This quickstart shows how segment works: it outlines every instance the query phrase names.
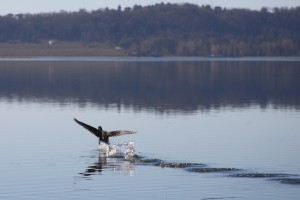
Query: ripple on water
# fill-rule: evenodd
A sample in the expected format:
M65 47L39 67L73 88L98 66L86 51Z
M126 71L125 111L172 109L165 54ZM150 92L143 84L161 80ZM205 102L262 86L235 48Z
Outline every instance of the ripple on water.
M136 164L143 165L149 165L158 166L164 168L182 168L180 169L191 167L201 167L205 166L204 164L194 163L190 163L186 162L182 163L172 162L166 162L160 159L148 159L141 157L140 157L136 155L134 159L135 160L131 160Z
M300 185L300 178L282 178L278 179L274 179L272 180L279 181L284 184L299 185Z
M229 175L232 177L251 178L270 178L287 177L292 175L288 174L274 173L273 173L240 173L236 174Z
M162 162L158 165L163 168L184 168L197 167L204 166L204 164L192 163L166 163Z
M229 175L230 177L247 178L265 178L272 181L277 181L284 184L299 185L300 185L300 178L294 178L298 176L296 175L291 174L275 173L240 173L236 174Z
M240 171L240 169L232 168L214 168L202 167L200 168L191 168L185 169L189 172L200 173L218 173L216 172L222 173L229 172Z
M146 159L142 157L136 155L132 161L134 163L140 165L151 165L156 166L160 165L160 163L164 162L160 159Z

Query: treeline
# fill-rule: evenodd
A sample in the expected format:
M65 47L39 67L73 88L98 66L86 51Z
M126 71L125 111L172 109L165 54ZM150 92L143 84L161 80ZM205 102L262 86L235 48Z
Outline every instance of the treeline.
M123 48L130 55L138 55L155 56L168 55L191 56L300 56L300 7L294 8L275 8L271 11L265 8L258 11L243 9L225 9L220 7L200 6L189 4L166 4L162 3L151 6L134 6L133 8L101 9L89 12L82 10L75 12L68 12L62 11L58 13L22 14L0 16L0 42L11 42L35 43L47 40L74 41L81 41L85 43L106 43Z

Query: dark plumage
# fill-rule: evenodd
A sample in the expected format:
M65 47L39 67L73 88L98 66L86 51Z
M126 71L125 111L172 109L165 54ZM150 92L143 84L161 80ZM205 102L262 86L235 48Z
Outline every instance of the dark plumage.
M80 125L82 126L93 134L97 137L99 138L99 145L101 141L107 143L105 144L109 144L109 137L119 136L122 135L129 134L133 134L136 132L132 131L124 130L108 131L104 131L100 125L98 128L98 129L82 122L74 118L74 121Z

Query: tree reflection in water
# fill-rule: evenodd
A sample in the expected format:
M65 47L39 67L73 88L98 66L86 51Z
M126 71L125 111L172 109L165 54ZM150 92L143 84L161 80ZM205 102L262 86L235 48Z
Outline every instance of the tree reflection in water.
M58 102L63 105L73 103L83 106L89 103L100 106L131 107L135 110L147 109L162 112L193 112L199 109L203 110L218 109L224 107L245 107L257 105L263 108L270 105L277 107L287 107L299 109L300 101L300 62L294 61L289 62L285 61L280 62L260 61L210 61L196 62L70 62L16 62L0 61L0 98L9 101L23 101Z

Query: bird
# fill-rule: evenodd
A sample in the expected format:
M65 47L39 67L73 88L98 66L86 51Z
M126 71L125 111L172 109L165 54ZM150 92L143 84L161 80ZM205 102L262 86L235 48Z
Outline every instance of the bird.
M113 137L128 134L132 134L136 133L135 131L121 130L111 131L107 131L103 130L101 126L98 126L98 129L94 127L84 123L80 121L75 118L74 117L74 121L80 125L82 126L93 134L97 137L99 138L99 145L101 141L109 145L109 137Z

